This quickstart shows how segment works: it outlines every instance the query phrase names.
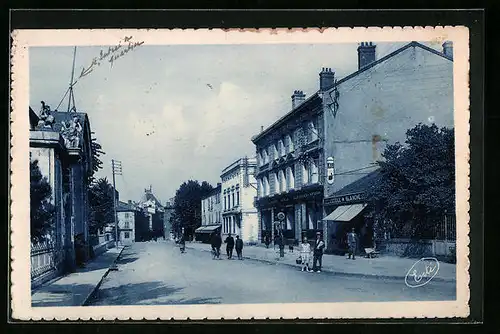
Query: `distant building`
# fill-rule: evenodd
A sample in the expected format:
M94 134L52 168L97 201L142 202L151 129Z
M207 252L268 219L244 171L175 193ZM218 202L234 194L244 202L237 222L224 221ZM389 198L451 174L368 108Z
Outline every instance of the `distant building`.
M135 221L136 211L141 209L136 208L131 201L127 203L119 201L116 209L117 213L118 225L118 232L119 236L118 239L122 245L129 245L135 241Z
M196 240L205 242L209 242L211 234L215 232L220 232L222 225L222 216L221 193L221 184L219 183L212 191L210 194L201 200L201 215L202 219L201 226L195 230Z
M245 243L256 243L258 240L258 220L257 211L254 205L254 200L257 193L257 186L255 178L256 166L256 159L244 157L237 160L223 170L221 174L221 191L222 197L221 201L222 207L222 238L226 237L230 233L233 235L239 235Z
M151 186L149 189L145 189L145 191L141 199L138 204L139 207L142 208L148 220L148 230L149 236L141 236L143 239L148 240L152 238L163 238L164 234L164 208L160 202L153 193Z

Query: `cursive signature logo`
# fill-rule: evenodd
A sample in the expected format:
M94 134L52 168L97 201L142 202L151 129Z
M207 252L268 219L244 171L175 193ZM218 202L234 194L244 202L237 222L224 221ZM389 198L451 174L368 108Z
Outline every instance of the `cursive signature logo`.
M144 41L136 42L132 41L133 36L126 36L122 39L121 39L117 45L108 47L107 50L100 50L99 56L93 58L90 65L87 67L83 67L81 72L78 78L79 79L91 73L95 68L100 66L102 62L108 61L112 68L115 61L144 43Z
M405 277L405 284L409 287L414 288L423 286L430 282L436 275L439 270L439 263L437 259L432 257L425 257L416 262L408 271Z

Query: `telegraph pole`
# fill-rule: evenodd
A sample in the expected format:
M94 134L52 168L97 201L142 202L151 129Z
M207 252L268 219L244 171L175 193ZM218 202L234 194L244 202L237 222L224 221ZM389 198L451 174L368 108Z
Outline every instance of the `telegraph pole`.
M114 212L115 234L115 243L117 249L118 247L118 223L116 207L117 207L116 194L116 190L115 175L122 175L122 168L121 161L119 161L112 159L112 167L113 189L113 200L114 206L113 204Z

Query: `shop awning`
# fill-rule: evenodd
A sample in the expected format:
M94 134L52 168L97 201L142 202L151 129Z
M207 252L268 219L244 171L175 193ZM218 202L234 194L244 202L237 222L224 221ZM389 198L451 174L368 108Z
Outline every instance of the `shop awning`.
M207 226L202 226L196 229L195 232L196 233L211 233L215 231L222 226L220 225L211 225Z
M346 222L350 221L360 213L366 206L366 204L353 204L351 205L339 206L330 214L322 220L337 221L341 221Z

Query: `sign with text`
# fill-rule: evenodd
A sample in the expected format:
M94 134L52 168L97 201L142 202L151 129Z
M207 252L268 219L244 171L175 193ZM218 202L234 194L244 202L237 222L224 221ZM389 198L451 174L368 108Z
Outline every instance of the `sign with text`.
M364 201L365 197L364 193L357 193L353 194L350 194L342 196L338 196L325 199L324 202L325 205L335 205L346 204L355 202L359 202Z

